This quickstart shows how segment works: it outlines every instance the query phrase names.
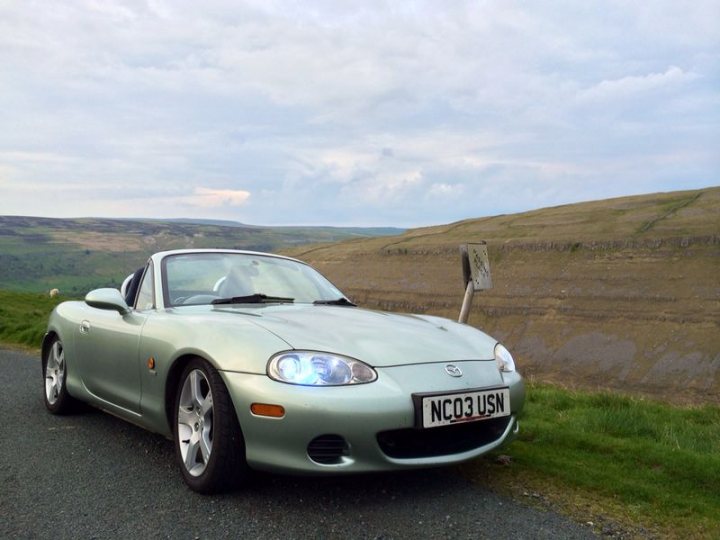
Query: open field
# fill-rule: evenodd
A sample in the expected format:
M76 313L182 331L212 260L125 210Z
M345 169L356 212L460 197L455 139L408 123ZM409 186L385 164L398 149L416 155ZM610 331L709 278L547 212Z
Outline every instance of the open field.
M53 308L59 303L68 298L50 298L47 294L11 292L0 290L0 343L9 345L40 349L42 338L46 331L48 318Z
M477 293L469 322L502 340L514 352L522 373L537 380L593 389L606 388L650 395L680 403L720 402L720 187L702 190L631 197L556 207L524 213L469 220L442 226L411 230L400 236L357 240L335 244L293 248L285 252L310 262L364 307L457 317L464 292L458 246L464 242L488 241L494 289Z
M149 255L158 251L183 248L233 248L263 251L275 251L284 247L321 241L326 242L380 235L397 234L401 229L387 228L283 227L259 227L230 222L179 220L172 221L108 219L56 219L15 216L0 216L0 289L32 291L46 291L55 287L68 294L80 294L101 286L118 286L129 272L145 263Z

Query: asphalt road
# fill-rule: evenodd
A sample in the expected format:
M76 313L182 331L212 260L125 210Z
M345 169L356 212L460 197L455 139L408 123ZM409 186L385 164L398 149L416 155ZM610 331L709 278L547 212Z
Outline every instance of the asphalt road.
M405 473L331 478L311 478L258 474L251 485L237 493L220 496L203 496L187 490L175 465L172 442L94 409L71 417L55 417L46 412L42 400L42 381L39 359L24 353L0 348L1 413L0 452L3 462L0 468L0 538L280 538L414 538L593 538L593 532L558 515L533 509L494 494L462 477L454 468Z

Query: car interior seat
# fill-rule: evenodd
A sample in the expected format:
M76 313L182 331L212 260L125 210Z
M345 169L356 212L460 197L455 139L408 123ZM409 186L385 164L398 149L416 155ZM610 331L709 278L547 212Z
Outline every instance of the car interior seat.
M220 297L225 298L250 295L254 293L253 289L253 285L250 277L243 267L236 266L231 269L226 278L221 284L218 291Z
M145 268L143 267L135 271L132 278L129 283L127 289L125 300L128 306L133 307L135 303L136 298L139 287Z

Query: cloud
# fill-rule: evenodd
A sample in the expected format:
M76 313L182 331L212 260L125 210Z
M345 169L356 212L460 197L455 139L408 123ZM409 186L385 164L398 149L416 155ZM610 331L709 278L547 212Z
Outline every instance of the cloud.
M628 76L613 80L605 80L579 93L578 99L584 102L601 101L613 99L625 99L666 87L692 81L697 78L697 74L686 72L676 66L670 66L664 73L652 73L642 76Z
M214 208L226 206L233 207L238 207L244 205L250 197L250 192L243 190L215 189L199 187L194 190L193 196L181 198L182 202L191 206L206 208Z
M461 183L456 184L442 183L433 183L428 190L428 197L433 198L437 197L444 198L455 198L462 195L465 191L465 186Z

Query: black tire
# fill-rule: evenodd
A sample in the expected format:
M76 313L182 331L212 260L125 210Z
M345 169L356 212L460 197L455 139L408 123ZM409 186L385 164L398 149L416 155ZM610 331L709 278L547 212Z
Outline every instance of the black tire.
M63 343L56 335L45 350L42 357L42 370L44 381L44 390L43 394L45 406L51 414L62 415L73 412L78 402L73 398L69 394L66 387L67 373L67 363L65 357Z
M239 487L248 477L244 439L230 396L220 375L209 363L200 358L194 358L185 366L176 389L173 425L176 458L186 484L194 491L206 494L221 492Z

